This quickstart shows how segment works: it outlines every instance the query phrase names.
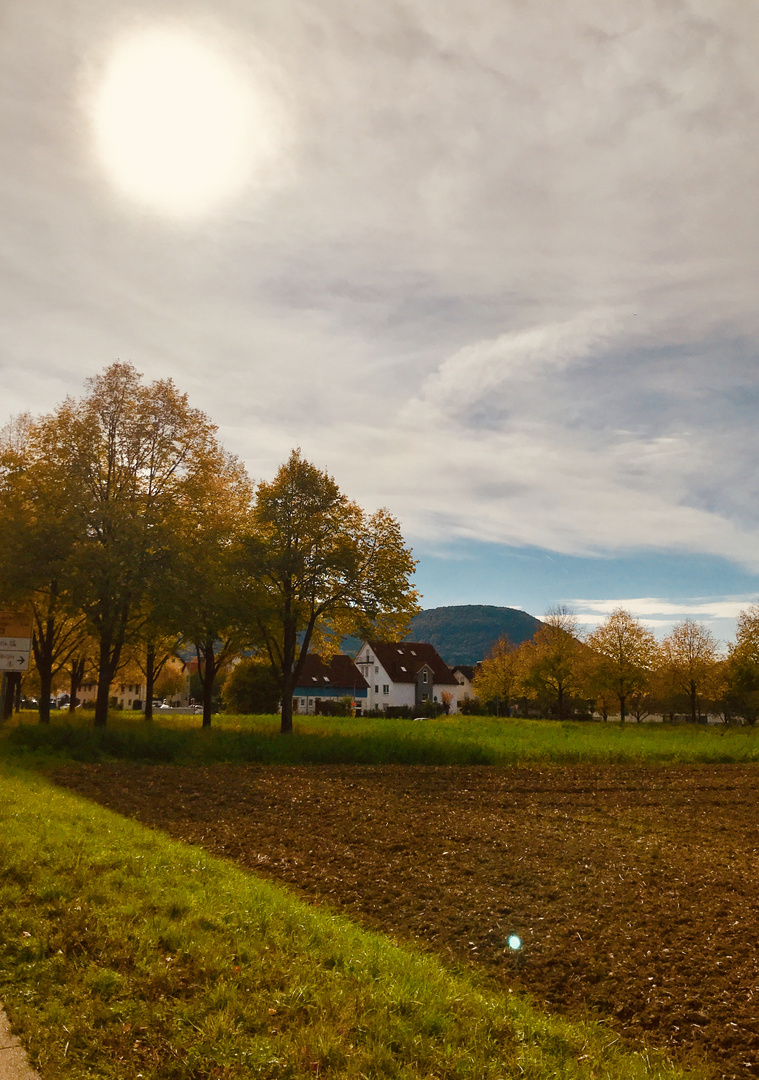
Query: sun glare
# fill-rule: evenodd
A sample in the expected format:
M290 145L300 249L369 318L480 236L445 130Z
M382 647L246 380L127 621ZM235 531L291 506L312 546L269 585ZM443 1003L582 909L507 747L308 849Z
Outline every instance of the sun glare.
M194 37L174 32L157 30L140 34L116 47L95 97L93 121L98 152L111 178L124 193L163 214L179 216L199 214L239 191L255 169L274 155L277 141L274 120L248 83L225 58Z

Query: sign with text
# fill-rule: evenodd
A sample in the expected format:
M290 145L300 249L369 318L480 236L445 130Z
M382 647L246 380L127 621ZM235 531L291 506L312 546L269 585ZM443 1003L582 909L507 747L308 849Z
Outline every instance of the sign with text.
M30 614L20 611L0 610L0 671L28 671L30 662L32 626Z

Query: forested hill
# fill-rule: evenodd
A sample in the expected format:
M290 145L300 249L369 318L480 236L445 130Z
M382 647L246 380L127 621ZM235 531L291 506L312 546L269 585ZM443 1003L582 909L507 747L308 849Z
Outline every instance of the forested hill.
M504 634L515 645L530 638L541 625L539 620L525 612L514 608L485 605L461 605L441 607L425 610L413 618L407 639L433 644L447 664L475 664L485 657L494 643Z

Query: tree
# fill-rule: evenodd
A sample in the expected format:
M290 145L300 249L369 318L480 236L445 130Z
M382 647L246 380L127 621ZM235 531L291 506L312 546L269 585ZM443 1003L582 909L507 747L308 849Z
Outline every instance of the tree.
M231 713L254 714L276 714L280 698L280 688L279 683L268 662L260 657L245 658L232 668L223 685L224 708Z
M606 690L614 693L619 703L621 723L626 719L628 698L632 695L642 693L646 686L656 653L657 647L655 637L633 615L621 608L617 608L588 637L586 642L594 655L589 659L593 681L600 692Z
M0 568L0 587L5 603L28 609L32 623L32 647L40 682L39 711L41 723L50 723L50 699L54 678L80 648L86 633L84 620L77 606L74 581L75 574L76 518L73 509L74 487L70 477L48 458L43 426L26 414L11 421L0 434L0 541L4 555Z
M732 713L740 716L751 725L755 725L759 716L759 605L753 604L746 609L740 612L737 618L736 641L728 647L728 656L723 669L725 688L724 708L726 717Z
M524 643L517 652L523 667L522 681L528 692L549 702L560 720L565 718L569 699L581 691L583 683L583 647L578 637L578 628L576 616L565 608L558 606L549 609L540 628L529 642Z
M334 479L303 459L299 450L294 450L271 483L259 483L253 513L253 527L246 544L245 564L257 637L277 677L281 694L281 732L292 733L293 694L306 655L311 648L325 656L338 647L341 637L350 633L386 639L402 636L412 615L419 609L417 594L409 582L416 564L405 545L397 520L385 509L369 515L341 493Z
M478 666L473 679L473 686L476 696L480 702L491 706L495 703L499 713L501 703L507 716L511 700L516 696L517 689L520 684L520 666L518 652L504 634L492 647L488 656Z
M669 679L688 699L692 723L696 723L699 715L699 702L713 689L712 685L718 659L716 639L707 627L689 618L677 624L663 642L661 650L662 662Z
M188 483L187 497L193 509L178 526L176 571L164 583L168 607L186 639L195 644L203 707L203 727L211 726L214 685L219 674L250 640L255 598L246 587L243 560L243 539L249 530L253 489L245 469L235 457L218 448L214 454L208 454L202 468L197 470Z
M140 604L154 581L166 572L172 561L177 522L189 508L184 497L185 480L215 446L215 428L201 411L190 408L186 396L178 392L171 380L161 380L145 386L132 364L116 363L88 382L88 394L78 401L69 398L51 415L41 422L46 459L67 482L78 518L74 589L98 644L98 685L95 716L96 727L106 725L110 685L118 670L124 645L135 635L144 616Z

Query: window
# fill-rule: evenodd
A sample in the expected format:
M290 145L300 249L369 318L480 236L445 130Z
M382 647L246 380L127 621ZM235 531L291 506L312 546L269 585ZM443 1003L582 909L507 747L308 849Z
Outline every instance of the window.
M383 694L388 696L389 692L389 684L383 684Z
M379 669L378 666L375 666L375 673L378 673Z
M378 694L379 692L379 686L377 685L375 685L374 690L375 694Z
M428 681L428 674L427 669L424 669L422 673L422 680L425 685Z

